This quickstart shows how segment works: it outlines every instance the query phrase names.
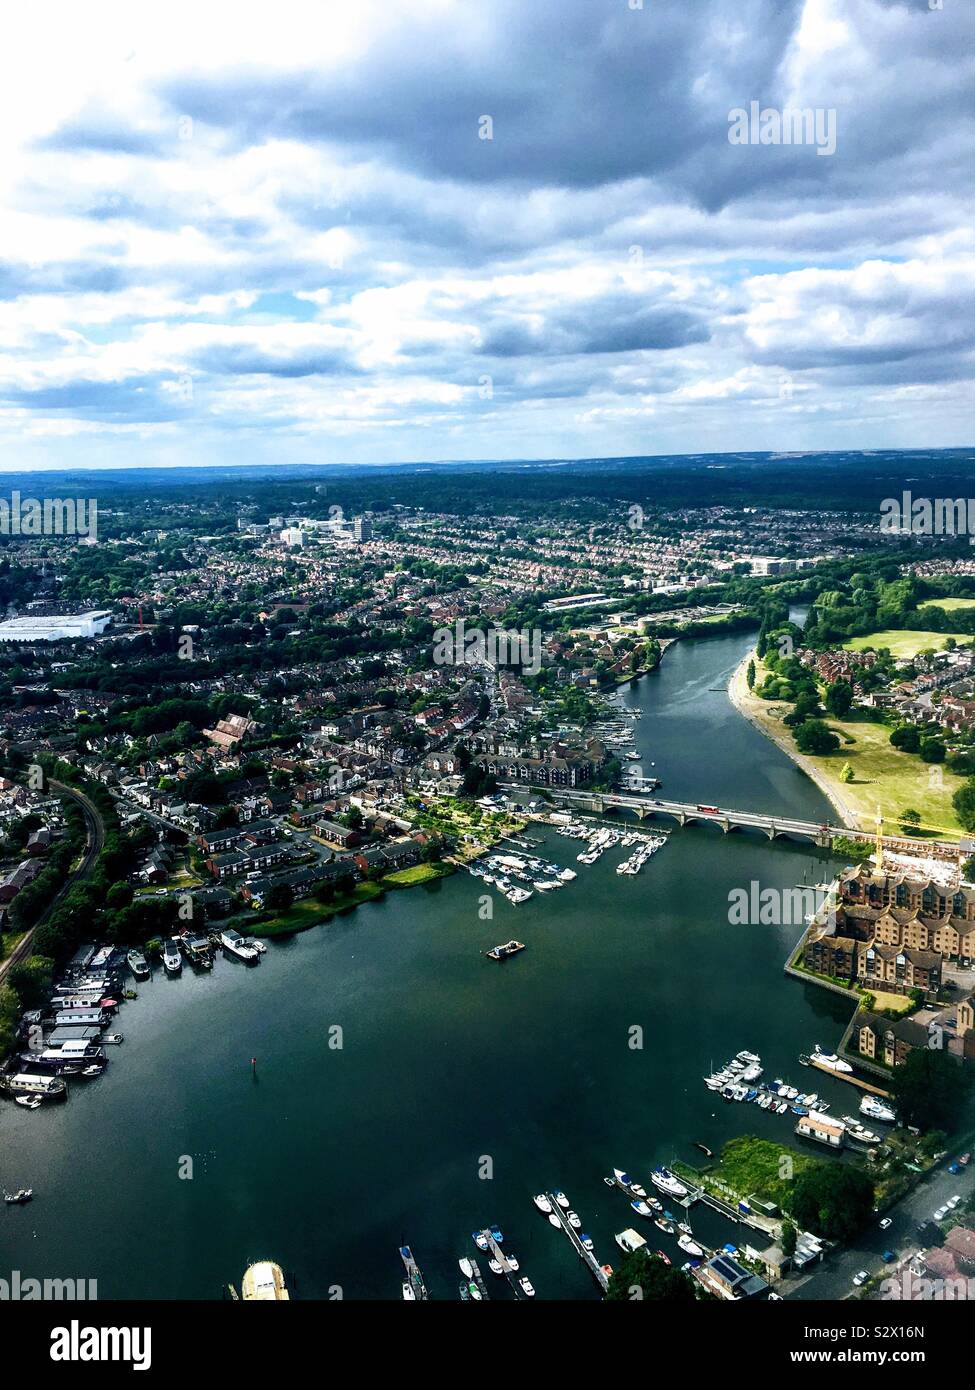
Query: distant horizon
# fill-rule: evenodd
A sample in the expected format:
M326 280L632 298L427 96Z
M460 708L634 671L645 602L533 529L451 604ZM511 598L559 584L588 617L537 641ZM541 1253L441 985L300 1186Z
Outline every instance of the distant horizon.
M329 463L200 462L66 465L58 464L29 467L0 463L0 475L97 473L174 472L181 470L249 470L269 473L326 471L347 469L366 471L384 469L486 468L495 465L510 467L569 467L573 465L654 462L675 459L690 461L698 459L767 459L772 462L816 456L824 457L848 455L866 458L895 455L930 456L972 453L975 462L975 444L941 446L783 449L669 451L658 453L597 454L568 457L564 455L501 458L497 457L375 460L370 462L340 461Z

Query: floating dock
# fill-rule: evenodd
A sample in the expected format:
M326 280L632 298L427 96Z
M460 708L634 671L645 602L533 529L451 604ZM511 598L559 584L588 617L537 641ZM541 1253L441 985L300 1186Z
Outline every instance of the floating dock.
M852 1085L866 1092L889 1099L889 1091L867 1082L850 1073L839 1072L817 1061L814 1056L810 1058L809 1065L829 1076Z
M577 1254L593 1275L603 1292L608 1289L609 1280L593 1252L587 1251L583 1245L576 1231L571 1225L553 1193L545 1193L551 1203L553 1212L557 1215L560 1224Z
M516 1299L520 1299L522 1294L514 1274L501 1247L495 1239L489 1229L484 1229L481 1233L488 1243L493 1258L499 1262ZM473 1267L477 1270L476 1262L472 1261Z
M409 1246L402 1246L399 1252L405 1268L408 1280L413 1288L418 1300L427 1300L429 1296L422 1274Z

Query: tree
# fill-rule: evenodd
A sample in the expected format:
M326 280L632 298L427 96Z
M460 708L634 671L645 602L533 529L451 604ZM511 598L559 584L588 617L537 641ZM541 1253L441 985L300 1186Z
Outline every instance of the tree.
M687 1304L696 1301L696 1289L691 1280L680 1271L669 1266L656 1256L648 1256L642 1249L624 1255L615 1267L605 1297L608 1301L669 1301Z
M854 779L854 770L849 762L845 762L841 770L840 777L841 781L845 783L852 783Z
M791 1256L795 1251L797 1243L797 1234L795 1226L790 1222L786 1222L783 1226L780 1244L783 1252L786 1256Z
M969 779L953 794L952 801L953 806L964 829L975 832L975 779Z
M921 740L918 729L911 725L905 725L894 729L890 736L890 742L893 747L908 752L919 752Z
M853 702L853 688L847 680L838 680L827 687L824 701L827 712L836 718L842 718L848 713Z
M938 738L931 737L922 739L920 745L920 754L921 760L927 763L943 763L946 756L946 745Z
M294 895L292 887L284 882L272 886L268 895L268 907L277 911L287 911L293 905Z
M16 992L24 1009L34 1009L42 1007L50 997L53 978L54 961L47 957L33 955L26 960L11 967L8 976L9 984Z
M955 1126L971 1088L972 1078L969 1072L941 1047L915 1048L894 1071L890 1086L892 1098L899 1115L904 1122L925 1130L933 1128L949 1129Z
M900 819L901 829L907 834L913 833L921 823L921 815L916 809L908 808L901 812Z
M749 691L754 688L756 677L756 669L754 660L750 658L746 673L746 678Z
M839 737L821 720L809 719L796 728L794 736L799 751L806 754L821 755L836 751L840 745Z
M852 1164L839 1165L817 1162L801 1170L794 1180L791 1211L800 1228L829 1239L844 1242L850 1240L871 1220L874 1202L874 1184L866 1171Z

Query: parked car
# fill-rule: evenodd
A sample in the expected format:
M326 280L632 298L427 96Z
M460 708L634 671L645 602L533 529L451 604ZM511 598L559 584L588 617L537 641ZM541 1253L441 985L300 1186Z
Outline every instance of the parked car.
M971 1152L966 1152L959 1157L958 1162L964 1167L968 1165L971 1159Z
M945 1204L934 1211L933 1218L935 1222L939 1222L943 1221L951 1209L949 1205Z
M952 1210L955 1210L962 1200L960 1194L955 1194L949 1198L946 1205Z
M890 1263L895 1262L897 1257L895 1252L889 1250L884 1252L882 1257L885 1263Z
M870 1277L868 1272L864 1270L861 1270L854 1275L852 1283L856 1287L861 1287Z
M962 1171L961 1165L956 1161L950 1164L948 1170L953 1175L959 1175Z
M879 1224L880 1230L888 1230L892 1224L892 1218L888 1217L884 1217Z

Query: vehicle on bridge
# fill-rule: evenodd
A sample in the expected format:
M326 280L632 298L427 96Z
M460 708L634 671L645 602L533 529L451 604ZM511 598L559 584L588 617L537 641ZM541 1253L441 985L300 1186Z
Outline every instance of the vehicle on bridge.
M719 809L717 806L698 804L696 808L699 812L714 814L719 814Z

